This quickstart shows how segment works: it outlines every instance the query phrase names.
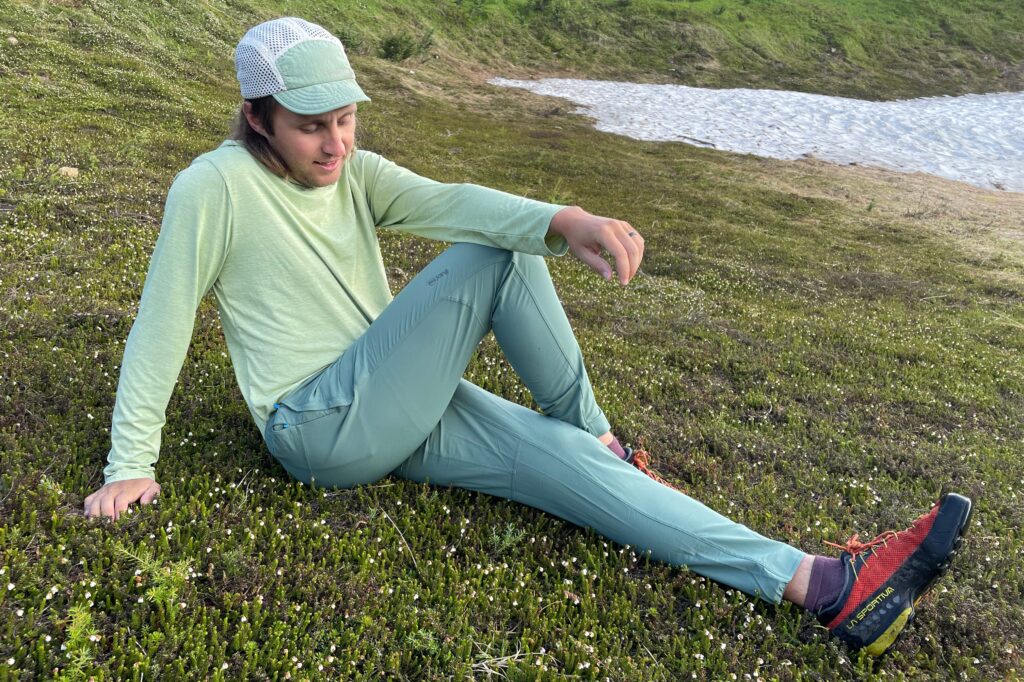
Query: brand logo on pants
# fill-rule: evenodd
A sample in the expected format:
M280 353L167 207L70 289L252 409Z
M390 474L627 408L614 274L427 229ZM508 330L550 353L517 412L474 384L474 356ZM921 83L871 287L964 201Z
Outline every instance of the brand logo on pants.
M449 274L449 270L447 268L441 272L433 277L428 281L428 286L433 286L436 282L442 278L447 276Z

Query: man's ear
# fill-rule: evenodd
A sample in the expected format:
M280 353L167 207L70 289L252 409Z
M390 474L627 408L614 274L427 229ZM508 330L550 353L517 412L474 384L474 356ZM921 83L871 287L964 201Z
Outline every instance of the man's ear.
M270 135L263 126L258 118L252 113L252 104L248 101L244 101L242 105L243 112L251 128L264 137L269 139Z

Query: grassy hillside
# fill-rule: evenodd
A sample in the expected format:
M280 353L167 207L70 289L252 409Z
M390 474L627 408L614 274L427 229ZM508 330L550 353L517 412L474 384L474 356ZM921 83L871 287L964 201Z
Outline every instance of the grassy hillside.
M411 64L439 60L472 68L572 73L719 87L751 86L793 89L874 99L1024 88L1024 5L996 0L908 2L880 0L774 0L767 2L740 0L442 0L288 2L114 3L55 2L16 3L7 14L4 28L14 34L64 42L83 48L103 47L105 52L131 48L130 55L158 64L182 66L188 71L219 70L237 39L232 30L259 19L293 13L323 23L339 34L353 53L407 58Z
M597 6L580 2L304 3L209 0L185 5L65 0L0 5L0 358L0 680L63 679L569 679L1017 679L1022 668L1021 477L1024 401L1024 196L989 192L941 180L809 162L788 163L598 134L557 102L479 84L486 73L555 72L892 96L1020 86L1022 10L1010 3L884 2L618 2ZM238 98L229 54L247 25L286 12L320 21L348 39L370 104L360 109L361 145L440 180L476 182L628 219L648 238L644 273L626 290L602 283L569 258L550 265L588 360L596 393L624 442L645 442L665 475L719 511L810 551L826 551L825 542L902 527L948 487L976 497L978 507L967 548L895 653L880 664L850 656L799 610L759 603L687 572L648 561L589 532L502 500L389 479L352 491L316 491L293 484L267 455L234 383L214 305L205 301L168 416L158 473L161 502L110 525L82 518L82 500L100 484L119 363L173 173L222 139ZM490 340L466 373L473 381L514 401L530 399ZM383 234L385 258L396 289L441 246ZM412 53L397 63L379 55L407 49Z

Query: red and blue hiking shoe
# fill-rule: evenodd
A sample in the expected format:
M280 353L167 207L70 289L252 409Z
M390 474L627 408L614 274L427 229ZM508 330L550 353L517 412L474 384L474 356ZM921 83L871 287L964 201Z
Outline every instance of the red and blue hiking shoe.
M915 615L915 606L934 583L948 568L960 546L971 516L972 504L970 498L949 492L927 513L918 518L904 531L889 531L864 544L854 535L845 546L833 545L845 550L840 557L845 569L845 582L837 601L816 613L818 620L852 649L864 649L872 656L881 656L893 646Z

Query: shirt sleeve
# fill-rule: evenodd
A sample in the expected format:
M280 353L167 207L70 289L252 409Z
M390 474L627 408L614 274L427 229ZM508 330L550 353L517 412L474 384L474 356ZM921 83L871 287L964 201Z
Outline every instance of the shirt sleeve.
M230 234L231 209L228 191L220 174L210 162L198 161L177 176L168 194L160 233L152 255L136 318L127 340L121 366L111 428L111 447L104 473L105 483L134 478L155 478L154 466L158 458L166 409L190 343L199 302L217 279L227 253Z
M563 255L569 248L561 235L547 235L552 217L565 206L541 202L473 184L445 184L418 175L370 152L360 152L362 173L369 206L378 227L395 229L442 241L478 243L505 249L539 255Z

